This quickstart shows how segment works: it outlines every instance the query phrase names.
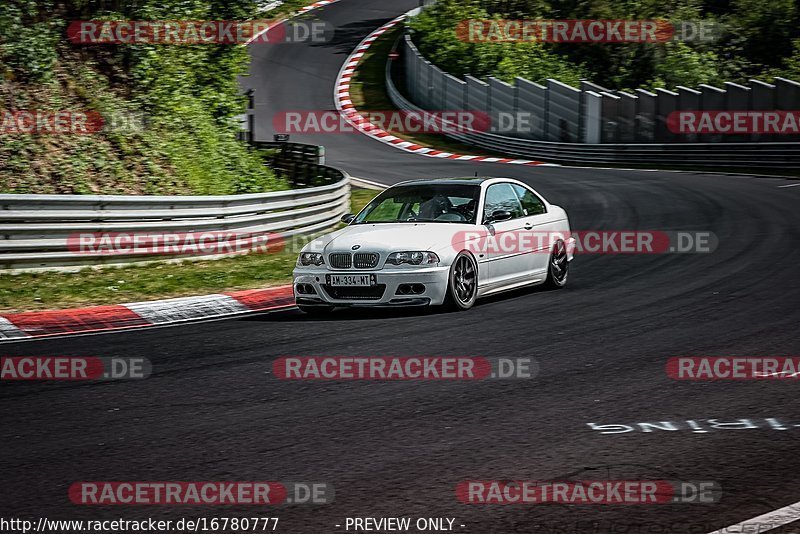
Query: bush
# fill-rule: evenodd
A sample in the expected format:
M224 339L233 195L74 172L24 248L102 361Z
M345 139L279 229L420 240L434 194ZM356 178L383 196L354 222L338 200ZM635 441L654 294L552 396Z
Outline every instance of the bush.
M262 192L289 187L264 165L260 154L235 138L239 127L232 118L245 112L245 99L240 95L236 76L247 72L249 58L246 48L235 45L74 45L66 41L64 27L72 20L245 20L255 16L256 4L250 0L146 0L125 4L95 0L73 0L58 5L30 0L11 1L0 4L0 56L9 80L0 87L0 95L16 109L93 110L106 116L127 113L145 117L143 130L105 130L100 134L84 136L0 135L0 191L52 193L223 194ZM119 11L106 11L106 5L115 6Z
M59 33L64 23L60 20L41 20L40 11L50 11L53 7L51 2L38 3L34 0L4 0L0 5L0 61L4 67L4 75L6 79L13 78L31 82L48 82L52 80L53 68L57 60L57 52L56 45L60 37Z
M750 78L768 79L775 74L798 78L800 30L800 15L795 0L732 0L726 3L715 0L595 0L591 2L544 0L441 0L409 23L420 51L437 66L456 75L495 76L509 82L517 75L540 83L549 77L574 85L583 77L612 89L688 86L704 83L720 85L726 81L745 83ZM716 40L702 42L578 44L570 43L465 43L456 38L456 27L461 20L490 18L505 19L512 18L644 20L663 19L677 23L684 21L712 23L722 30Z

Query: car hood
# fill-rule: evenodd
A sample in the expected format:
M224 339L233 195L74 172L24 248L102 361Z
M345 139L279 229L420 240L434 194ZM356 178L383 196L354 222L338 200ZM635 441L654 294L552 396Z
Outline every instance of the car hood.
M355 224L317 239L313 250L320 250L320 246L326 253L334 251L352 251L354 246L359 245L358 250L364 251L385 252L427 250L435 251L451 246L453 236L457 233L476 228L474 225L453 223L382 223L378 224Z

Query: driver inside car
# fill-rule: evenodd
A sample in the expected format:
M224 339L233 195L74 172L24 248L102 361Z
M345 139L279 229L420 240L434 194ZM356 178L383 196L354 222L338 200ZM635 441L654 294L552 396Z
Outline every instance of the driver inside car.
M420 204L418 215L418 219L429 220L436 220L441 216L448 213L450 210L450 203L447 197L437 195Z

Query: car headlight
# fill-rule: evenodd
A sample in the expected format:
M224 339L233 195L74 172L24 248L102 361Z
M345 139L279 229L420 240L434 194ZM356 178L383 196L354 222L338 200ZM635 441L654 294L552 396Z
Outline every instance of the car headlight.
M425 265L438 263L440 260L438 256L434 253L429 251L410 251L408 252L396 252L391 254L387 259L387 263L396 265L400 265L405 263L413 265Z
M319 266L324 264L324 259L322 253L309 252L301 253L298 259L298 266L308 266L310 265Z

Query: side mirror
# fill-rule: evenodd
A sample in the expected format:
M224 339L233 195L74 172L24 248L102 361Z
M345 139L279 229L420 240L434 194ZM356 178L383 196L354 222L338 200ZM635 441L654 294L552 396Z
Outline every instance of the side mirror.
M346 214L341 217L341 221L346 224L350 224L355 218L355 214L349 213L347 214Z
M500 222L512 219L512 213L508 211L504 210L495 210L486 221L486 223Z

